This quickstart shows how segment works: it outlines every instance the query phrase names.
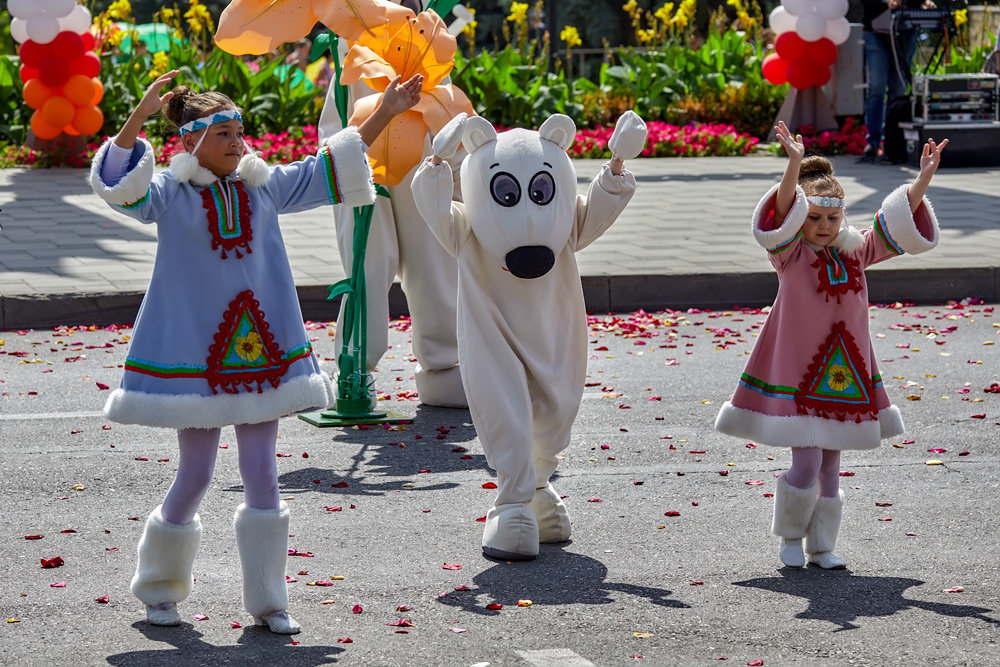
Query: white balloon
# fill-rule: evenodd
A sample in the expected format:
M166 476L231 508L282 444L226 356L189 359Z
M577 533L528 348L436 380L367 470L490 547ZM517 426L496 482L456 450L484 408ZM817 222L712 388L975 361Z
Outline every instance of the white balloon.
M772 31L777 35L786 32L795 30L796 18L789 13L784 7L778 6L769 14L769 25Z
M76 0L36 0L37 6L43 11L58 18L65 16L71 12L76 5Z
M59 22L57 18L43 12L37 12L28 18L26 22L26 30L30 39L40 44L46 44L52 41L58 34L60 30Z
M849 8L849 0L823 0L817 3L817 10L825 19L837 19L846 15Z
M34 0L9 0L7 4L7 8L10 14L17 18L25 20L30 16L40 10Z
M808 13L814 10L815 0L782 0L781 4L785 9L789 13L796 16L800 16ZM820 0L822 3L824 0Z
M816 12L809 12L798 17L795 29L801 39L808 42L819 40L823 37L826 31L827 21L820 15Z
M844 17L826 21L826 27L825 36L831 40L836 45L841 44L848 40L851 31L849 21Z
M26 26L26 21L23 19L14 17L11 21L10 26L11 37L18 43L24 43L29 39Z
M59 21L60 30L73 32L78 34L82 34L90 29L92 18L88 9L81 5L76 5L69 14L60 18Z

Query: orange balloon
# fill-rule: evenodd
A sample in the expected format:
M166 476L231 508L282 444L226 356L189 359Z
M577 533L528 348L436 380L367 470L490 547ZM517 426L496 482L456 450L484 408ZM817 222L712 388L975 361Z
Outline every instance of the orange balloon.
M103 98L104 94L104 88L102 82L97 78L93 78L92 83L94 87L95 93L93 97L90 101L90 105L96 105L100 103Z
M28 106L33 109L38 110L51 97L55 94L55 91L45 85L38 79L30 79L24 84L23 91L23 96Z
M33 115L30 122L30 126L32 131L37 138L43 140L48 140L53 139L60 135L61 131L61 127L56 127L47 122L43 116L41 111L37 110Z
M77 74L70 77L63 87L63 94L74 106L81 107L90 104L96 93L93 83L94 79L81 74Z
M45 120L51 125L60 129L73 121L76 110L73 104L67 99L60 95L54 95L47 100L40 109Z
M73 127L82 134L87 135L94 134L99 131L103 124L104 120L102 111L96 105L90 105L78 108L72 122Z

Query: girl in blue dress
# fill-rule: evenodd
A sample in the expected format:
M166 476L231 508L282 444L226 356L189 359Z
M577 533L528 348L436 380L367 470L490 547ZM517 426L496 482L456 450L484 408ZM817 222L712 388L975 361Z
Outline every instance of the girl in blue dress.
M109 397L103 412L113 421L178 429L178 472L163 501L148 517L138 547L138 560L130 591L146 605L149 623L174 626L182 622L176 606L191 592L193 562L203 530L196 511L212 479L221 426L235 425L245 500L235 513L234 525L243 574L243 603L256 622L281 635L298 633L301 627L288 615L285 573L289 519L288 507L280 501L275 456L278 418L301 411L326 408L335 399L330 380L317 364L304 326L277 216L330 204L356 206L372 203L375 193L365 152L392 118L417 103L422 78L391 82L377 111L359 127L348 127L328 139L314 157L271 168L244 143L242 113L228 97L216 92L197 94L182 85L160 94L178 72L174 70L155 80L116 137L106 141L94 158L90 179L94 191L115 209L139 221L157 224L157 251L150 283L137 316L120 387ZM173 159L169 169L155 174L152 145L137 136L144 122L160 109L179 130L185 150Z

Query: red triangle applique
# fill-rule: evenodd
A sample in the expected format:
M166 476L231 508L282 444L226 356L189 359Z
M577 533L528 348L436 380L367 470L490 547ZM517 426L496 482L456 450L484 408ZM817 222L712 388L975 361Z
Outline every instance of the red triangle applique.
M229 305L209 350L207 379L215 395L220 390L233 394L243 391L253 391L255 383L258 394L262 391L262 383L269 382L273 387L277 387L289 364L276 343L263 313L251 290L247 290L240 293Z
M848 332L844 321L836 323L810 364L795 396L797 411L802 414L812 413L818 416L842 421L852 417L858 422L877 418L877 412L873 382L853 336Z

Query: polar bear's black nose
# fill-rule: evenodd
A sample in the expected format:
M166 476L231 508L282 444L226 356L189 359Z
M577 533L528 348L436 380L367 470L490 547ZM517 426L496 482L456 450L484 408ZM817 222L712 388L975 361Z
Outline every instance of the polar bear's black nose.
M554 252L546 246L523 246L510 251L505 257L507 269L515 276L520 278L531 279L543 276L553 267L555 260Z

